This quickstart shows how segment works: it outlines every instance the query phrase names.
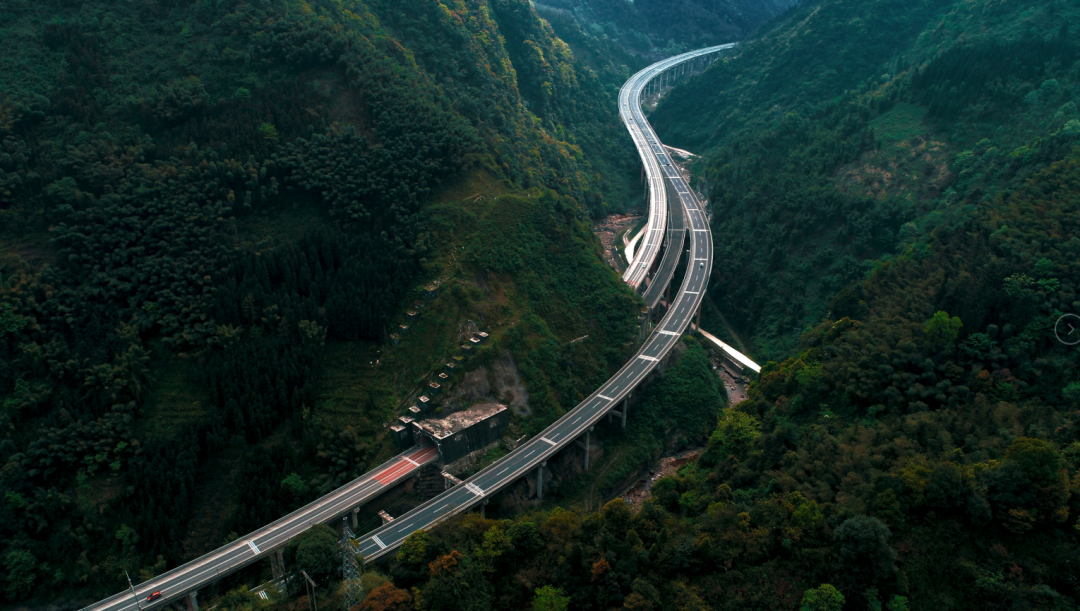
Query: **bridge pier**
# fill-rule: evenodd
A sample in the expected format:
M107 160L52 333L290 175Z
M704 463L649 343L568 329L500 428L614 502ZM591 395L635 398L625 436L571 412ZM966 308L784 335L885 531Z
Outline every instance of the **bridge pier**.
M584 450L584 470L589 471L591 433L594 427L590 426L586 431L584 435L584 443L579 438L575 443Z
M358 517L359 507L354 507L351 512L351 528L355 531L358 527Z
M395 519L388 514L385 510L381 510L377 513L382 520L382 524L385 525L390 523Z
M621 420L621 427L625 430L627 419L629 400L633 394L632 392L626 395L617 407L611 409L607 412L608 422L610 425L614 416L619 416ZM662 360L658 364L659 367L663 362Z
M546 461L543 461L538 465L536 473L537 473L537 496L538 500L543 500L543 483L544 467L546 467Z
M486 507L488 503L488 502L487 498L480 503L480 514L482 518L486 519Z
M285 575L284 566L283 547L279 547L271 551L270 557L272 568L272 573L274 581L279 581L283 580Z
M197 597L198 591L194 590L186 594L185 600L187 605L188 611L198 611L198 606Z
M628 408L628 403L630 396L629 394L620 402L619 409L613 409L609 411L609 424L611 421L611 416L616 415L620 417L621 421L621 428L625 429L626 427Z

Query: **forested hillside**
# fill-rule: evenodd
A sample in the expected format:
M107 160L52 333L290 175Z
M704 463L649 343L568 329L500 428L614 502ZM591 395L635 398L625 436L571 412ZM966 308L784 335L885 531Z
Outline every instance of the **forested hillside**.
M498 347L514 357L534 401L521 427L543 426L621 363L636 330L637 301L600 258L587 218L622 208L637 194L637 162L609 94L524 0L393 0L43 1L12 0L0 6L0 578L2 600L84 604L125 587L124 570L141 580L207 551L350 479L395 451L382 429L415 387L446 360L465 321L484 320ZM391 349L388 334L431 280L442 279L444 293L415 324L428 330ZM563 343L587 333L595 340L564 352ZM471 367L500 355L493 347Z
M598 512L557 509L505 521L469 518L413 538L400 550L390 583L366 609L469 609L473 608L731 610L1077 609L1080 599L1075 567L1080 541L1080 351L1054 337L1060 316L1080 313L1080 141L1080 50L1077 5L1063 2L823 0L801 5L703 75L669 92L651 117L664 141L704 155L695 168L711 203L716 255L710 298L766 365L749 389L749 400L723 410L701 460L656 483L653 497L636 513L617 498ZM517 571L490 570L493 558Z
M572 27L565 21L572 20L590 36L604 42L611 42L618 48L653 59L657 59L698 48L742 39L768 20L798 4L799 0L545 0L536 3L541 14L551 22L560 36L570 41L566 33Z

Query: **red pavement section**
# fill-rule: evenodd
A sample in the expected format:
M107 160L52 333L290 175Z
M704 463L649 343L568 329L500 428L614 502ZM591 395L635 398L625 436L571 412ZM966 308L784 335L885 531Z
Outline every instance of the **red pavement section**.
M434 458L438 453L436 448L432 446L428 446L417 450L406 456L416 463L411 462L403 458L395 462L382 471L374 475L374 479L385 486L406 475L418 468L417 464L422 465Z

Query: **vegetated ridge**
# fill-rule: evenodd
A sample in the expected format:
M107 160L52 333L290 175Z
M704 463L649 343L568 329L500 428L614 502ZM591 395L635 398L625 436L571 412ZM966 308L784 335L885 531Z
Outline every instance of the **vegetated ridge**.
M743 39L762 24L798 4L799 0L765 0L761 1L729 0L545 0L537 3L539 13L551 22L559 36L570 42L575 37L567 35L576 29L602 43L611 43L627 52L656 60L695 49Z
M700 461L655 484L653 497L635 514L618 498L598 512L560 507L507 521L471 516L406 541L377 602L366 608L511 609L752 609L1076 609L1080 598L1073 566L1080 544L1080 382L1077 351L1054 337L1059 316L1080 310L1080 209L1077 8L1064 2L825 0L800 5L697 79L671 90L651 116L664 142L703 155L695 168L710 198L717 249L711 298L766 364L745 401L723 410Z
M466 366L475 369L500 358L514 363L530 395L530 413L514 424L526 431L547 424L608 376L633 345L639 302L602 261L587 217L623 208L637 192L634 152L617 119L614 101L525 1L260 1L40 2L13 0L0 7L0 527L0 594L6 602L90 602L126 587L125 570L138 582L261 525L355 477L397 450L382 427L458 349L462 324L480 320L494 337ZM398 348L387 347L388 334L431 280L442 279L441 295L424 310ZM583 334L592 340L566 347Z

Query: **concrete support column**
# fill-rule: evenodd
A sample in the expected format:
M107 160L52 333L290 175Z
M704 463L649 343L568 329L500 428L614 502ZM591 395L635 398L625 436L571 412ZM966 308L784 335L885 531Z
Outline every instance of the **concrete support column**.
M699 305L696 318L697 318L696 323L697 328L700 329L701 327L701 315L702 305Z
M580 438L574 443L584 450L584 468L586 471L589 469L590 453L591 448L590 444L591 440L591 433L594 427L590 426L586 431L584 435L584 442Z
M276 582L284 579L285 570L284 569L283 548L278 548L271 551L270 557L271 561L273 578Z
M388 524L395 519L389 515L385 510L381 510L377 513L382 520L383 525Z
M486 506L488 503L487 499L480 503L480 511L481 517L486 519Z
M354 507L351 512L351 529L355 531L358 527L358 517L359 507Z
M590 441L591 443L591 431L593 430L593 426L588 428L585 434L585 445L584 464L584 468L587 472L589 469L589 465L591 450Z
M543 477L544 473L543 471L546 466L546 461L540 463L537 468L537 496L538 500L543 500Z
M627 420L628 406L629 395L622 401L621 412L621 425L623 429L625 429Z
M187 605L188 611L198 611L198 606L197 597L198 591L194 590L187 593L185 600Z

